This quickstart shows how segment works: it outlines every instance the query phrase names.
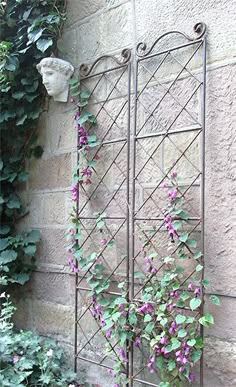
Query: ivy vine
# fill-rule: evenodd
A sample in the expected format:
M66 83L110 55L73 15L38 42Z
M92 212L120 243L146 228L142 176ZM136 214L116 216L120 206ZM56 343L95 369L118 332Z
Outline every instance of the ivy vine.
M29 173L27 169L27 161L32 157L40 158L44 150L37 143L37 126L39 117L43 109L45 93L36 65L42 58L56 52L57 39L60 33L65 15L65 0L50 0L46 1L38 0L9 0L0 2L0 116L1 133L0 166L1 175L0 180L0 204L1 222L0 233L2 237L0 247L0 284L5 285L12 283L18 283L23 284L29 279L29 275L34 267L34 257L36 250L36 245L40 239L39 231L33 230L18 233L16 227L18 221L28 214L19 193L29 178Z

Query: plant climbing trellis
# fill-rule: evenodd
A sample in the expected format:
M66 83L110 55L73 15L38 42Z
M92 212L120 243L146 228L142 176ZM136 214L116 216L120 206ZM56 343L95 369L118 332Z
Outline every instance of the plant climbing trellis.
M130 338L126 335L123 341L125 353L121 353L120 342L116 340L106 325L106 314L102 315L102 309L109 297L120 300L122 311L122 303L139 306L138 313L142 316L143 295L149 287L150 294L154 286L153 277L161 282L172 259L183 261L177 290L170 297L178 299L169 314L182 314L187 322L194 316L203 316L203 295L204 217L204 156L206 57L205 25L200 23L195 26L196 39L177 31L172 31L159 37L148 51L144 43L138 44L135 59L135 80L132 88L132 68L131 51L123 50L121 60L110 56L102 56L90 68L81 65L81 90L84 96L89 96L89 105L85 107L96 120L96 127L92 118L88 129L90 146L85 158L81 152L81 136L78 136L78 154L82 175L86 177L85 184L80 184L76 211L80 229L79 256L88 255L90 263L81 271L79 266L76 275L75 324L75 370L79 362L98 367L102 376L102 369L111 373L115 363L123 357L119 370L126 378L123 385L136 386L159 386L159 370L155 367L146 343L133 340L145 337L148 327L136 326L141 332ZM116 318L124 318L123 331L130 329L132 311L123 310ZM93 282L93 269L96 264L102 266L103 286L99 278ZM186 307L185 299L190 297L193 290L197 301L196 307ZM201 361L198 384L203 385L203 356ZM103 303L97 303L96 294L103 294ZM90 167L83 170L83 160ZM170 204L166 204L168 193ZM187 293L182 289L188 285ZM176 218L171 219L173 210ZM177 207L181 201L182 209ZM181 228L182 235L177 231Z

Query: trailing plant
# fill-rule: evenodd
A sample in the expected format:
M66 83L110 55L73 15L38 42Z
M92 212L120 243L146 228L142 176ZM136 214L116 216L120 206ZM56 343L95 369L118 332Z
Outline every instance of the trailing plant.
M10 300L10 296L4 292L0 296L2 303L2 307L0 319L0 328L1 332L0 343L0 386L12 387L39 386L49 386L54 387L59 386L63 387L72 386L79 386L78 381L78 377L72 372L65 369L65 358L62 350L56 344L54 340L46 339L41 338L30 331L25 331L15 332L12 318L15 308Z
M202 277L203 265L203 257L198 248L198 242L192 236L192 231L188 231L191 217L184 209L184 197L180 190L181 180L175 171L169 177L172 185L168 188L167 182L163 182L163 190L166 190L166 206L162 209L163 219L160 229L168 235L168 240L162 247L163 255L159 255L144 231L140 236L143 245L144 261L141 265L145 265L145 272L135 272L136 287L141 282L138 298L129 300L126 281L116 284L121 292L120 298L109 294L112 280L103 263L101 257L105 249L112 248L115 242L106 231L106 213L95 213L97 217L95 227L101 236L100 244L95 251L85 254L80 244L82 226L78 215L79 185L86 195L84 188L86 184L92 184L93 171L99 158L97 151L92 158L89 149L98 145L97 137L91 132L96 123L94 116L85 111L81 112L81 108L88 104L89 93L82 93L77 80L71 80L73 101L77 110L74 115L75 121L75 127L78 133L78 164L73 177L73 200L76 204L71 215L72 226L69 230L67 235L68 247L68 262L73 272L82 272L91 290L87 293L92 306L91 312L99 325L103 334L108 340L106 355L114 355L114 345L118 352L118 361L115 357L115 367L108 372L114 377L114 387L125 386L128 382L125 371L131 345L142 349L147 358L146 366L151 373L158 373L160 380L160 387L180 387L186 382L192 383L195 379L193 370L194 366L201 358L204 345L200 331L200 326L209 327L215 322L213 316L209 313L203 311L203 291L210 283ZM220 302L216 296L211 296L211 301L218 306ZM191 269L187 263L191 261Z
M57 38L64 19L64 0L51 0L47 1L35 0L9 0L0 2L0 8L1 17L0 28L0 116L1 133L0 168L1 173L0 182L0 204L1 224L0 233L3 238L0 247L0 268L1 282L4 286L11 282L23 284L29 279L29 275L34 267L34 257L36 249L36 244L39 240L39 232L34 230L24 232L19 234L16 229L17 222L27 214L19 193L29 178L29 173L27 169L27 160L31 157L41 157L43 150L37 143L37 131L38 118L43 110L44 98L44 91L36 65L43 57L51 55L56 49Z
M9 0L0 2L0 123L1 127L0 172L0 208L1 220L0 233L1 237L0 248L0 287L10 287L11 283L24 284L29 278L31 271L35 267L34 260L37 244L41 238L38 230L27 230L19 233L16 227L18 221L28 214L19 195L29 178L29 173L27 169L27 161L32 157L41 157L43 150L37 143L37 130L38 118L43 110L45 95L40 76L35 66L44 56L49 56L56 51L57 38L60 32L64 16L65 0ZM31 332L21 331L16 333L12 319L13 313L15 309L6 293L2 292L0 296L1 305L0 312L0 385L12 387L35 386L65 386L78 387L78 377L75 383L75 375L64 369L65 361L62 351L53 340L43 339Z

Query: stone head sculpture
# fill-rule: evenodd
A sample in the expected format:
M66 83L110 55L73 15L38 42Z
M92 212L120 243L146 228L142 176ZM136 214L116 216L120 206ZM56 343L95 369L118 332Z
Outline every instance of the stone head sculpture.
M69 82L68 82L74 71L74 67L68 62L61 59L48 57L49 58L43 58L37 66L38 70L42 76L42 80L45 87L49 95L53 97L54 101L67 102L69 90Z

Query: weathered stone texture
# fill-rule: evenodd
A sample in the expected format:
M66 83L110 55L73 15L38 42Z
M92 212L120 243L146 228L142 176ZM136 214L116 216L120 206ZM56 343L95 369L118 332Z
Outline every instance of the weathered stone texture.
M44 190L61 189L69 187L71 183L72 170L71 165L71 153L46 158L43 156L40 160L36 159L31 161L31 168L34 169L34 174L31 175L29 182L31 190L37 191Z
M236 371L235 367L236 357L236 342L230 342L218 339L216 336L211 338L206 338L206 346L204 354L205 364L205 368L204 372L205 380L204 385L207 387L231 387L235 386L236 382Z
M148 0L148 6L144 6L144 0L135 0L136 14L136 32L138 41L146 41L150 44L157 39L159 35L170 30L180 30L189 33L191 36L193 26L200 21L207 23L208 33L208 50L209 54L208 59L210 63L217 59L228 58L235 57L235 41L234 37L236 32L236 26L235 22L236 10L234 0L201 0L196 2L192 2L188 0L181 0L177 1L173 0Z
M236 65L221 68L208 73L208 89L207 118L206 143L206 276L212 281L212 291L235 296L235 276L234 272L235 264L236 239L235 238L236 216L236 161L235 157L236 153L236 138L235 133L236 105L235 101L236 95L236 83L235 85Z
M116 8L111 9L107 12L99 14L97 16L82 23L75 28L65 31L60 44L61 55L66 59L70 60L75 66L81 63L87 62L97 56L131 45L132 40L132 36L130 33L130 29L132 28L131 9L130 3L126 3ZM72 38L73 42L73 45L70 44ZM74 47L75 43L77 45L76 50Z
M206 169L205 276L212 281L207 293L219 293L222 305L218 307L211 304L206 296L206 309L214 315L215 326L204 332L207 336L205 355L205 387L228 387L236 385L235 363L236 357L235 341L236 337L235 317L236 311L235 299L236 203L236 138L235 133L236 111L236 65L230 64L235 58L236 9L233 0L201 0L197 2L186 0L138 0L132 1L110 0L68 0L68 18L62 38L59 44L60 56L72 62L77 69L82 62L92 62L102 54L116 54L126 46L134 48L139 40L145 40L150 44L161 34L169 30L178 29L190 34L195 23L203 20L208 26L208 62L214 64L207 71ZM65 232L69 225L69 215L73 206L70 189L72 171L76 164L76 131L74 127L71 101L63 105L50 100L47 112L43 113L39 124L40 142L44 148L44 154L41 160L32 161L30 165L31 175L27 192L23 195L30 214L22 220L20 228L33 226L41 230L42 241L38 251L39 269L34 274L18 304L16 319L18 327L33 329L44 335L57 338L66 346L68 353L72 354L74 315L74 275L66 274L67 263ZM163 96L181 67L174 58L184 64L194 50L185 49L168 56L160 70L142 92L143 84L148 81L157 64L153 58L145 63L140 61L139 74L139 94L137 125L140 134L160 132L169 127L174 131L195 126L200 118L200 94L198 90L186 109L178 116L187 99L197 86L197 82L185 70L170 90L173 95ZM168 190L157 189L143 207L139 209L160 180L194 138L196 134L170 135L164 139L144 139L137 142L137 163L136 206L137 216L158 216L165 205ZM122 145L115 144L101 147L93 178L94 185L85 185L86 194L81 192L80 209L91 194L91 201L83 209L83 216L91 216L96 211L102 212L110 200L109 206L105 211L108 216L125 216L127 207L126 182L121 186L120 191L112 198L126 174L127 144L119 155ZM127 96L127 77L122 78L112 91L119 74L115 72L109 74L99 83L94 96L86 109L96 115L99 111L97 137L101 141L109 127L112 127L105 141L127 136L127 106L118 114ZM196 177L193 187L187 191L186 211L197 218L200 213L200 205L198 169L200 164L200 135L180 159L172 170L183 176L182 193ZM102 259L106 259L106 269L111 271L122 259L122 254L126 253L126 229L124 225L117 235L115 248L105 248ZM105 386L111 386L111 380L101 368L81 362L87 368L87 381ZM88 311L80 323L78 345L82 347L85 342L81 329L92 335L98 326ZM87 346L82 354L96 361L104 349L104 341L100 336L92 341L92 349ZM151 237L153 222L136 222L136 253L142 249L143 239L138 240L138 227ZM96 250L101 238L100 232L95 231L84 247L85 252ZM161 232L153 239L162 254L167 244L166 232ZM84 313L90 302L82 290L79 294L79 315ZM94 226L94 221L83 221L83 236L89 235ZM198 69L200 61L200 54L186 66L189 70ZM144 261L140 253L135 263L135 271L144 270ZM99 78L95 78L84 84L85 89L93 90ZM122 262L116 273L117 278L122 278L126 264ZM121 222L111 221L109 227L112 233L116 232ZM131 99L131 129L133 134L134 95ZM107 69L111 63L108 59L96 69ZM103 175L103 181L93 194L95 185ZM105 174L116 154L116 164ZM192 235L199 241L199 227ZM108 96L113 99L103 106L103 101ZM189 232L194 226L193 222L185 227ZM139 171L152 154L143 172ZM199 70L193 73L201 82ZM169 40L163 40L162 47L166 48ZM92 158L97 149L93 149L88 156ZM175 36L177 43L182 39ZM156 227L162 223L157 220Z

